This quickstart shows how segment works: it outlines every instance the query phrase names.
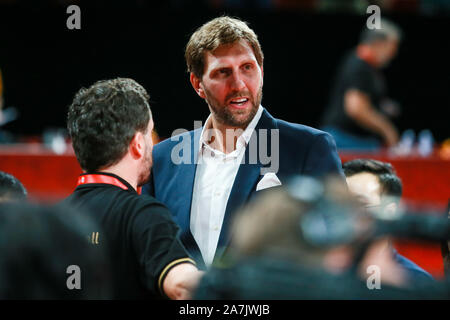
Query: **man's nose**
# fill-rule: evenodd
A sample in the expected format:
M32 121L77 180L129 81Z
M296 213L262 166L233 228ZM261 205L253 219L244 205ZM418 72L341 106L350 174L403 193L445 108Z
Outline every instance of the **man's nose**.
M234 89L238 91L244 89L245 87L245 83L242 76L239 72L240 71L235 71L237 72L233 72L233 74L231 78L231 87Z

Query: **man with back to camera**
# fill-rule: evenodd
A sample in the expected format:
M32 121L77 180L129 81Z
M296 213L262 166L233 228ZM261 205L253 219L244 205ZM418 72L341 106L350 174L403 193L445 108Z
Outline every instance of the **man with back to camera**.
M359 43L345 58L339 68L332 89L329 103L323 114L322 123L322 129L332 134L336 141L338 149L376 150L383 145L390 147L395 146L399 140L397 128L389 118L399 115L399 106L387 97L387 90L385 80L379 70L385 67L396 56L401 38L401 31L396 25L384 19L381 19L381 29L369 29L365 27L361 33Z
M105 234L95 235L94 243L98 244L105 241L109 247L114 283L114 298L119 299L159 298L166 296L172 299L189 299L200 273L177 236L179 228L174 222L168 209L155 199L149 196L139 196L136 190L148 181L152 162L152 132L154 124L148 102L149 96L143 87L131 79L118 78L113 80L99 81L87 89L81 89L75 96L68 113L68 127L77 159L84 172L80 175L76 190L64 201L88 211L104 230Z
M263 81L263 53L255 32L243 21L225 16L211 20L195 31L186 46L185 55L191 84L198 95L205 100L211 113L203 127L171 138L155 146L154 155L154 164L150 183L143 187L143 192L151 194L168 206L182 230L182 240L201 268L207 267L222 257L230 242L229 225L235 211L260 190L282 184L289 175L298 174L320 177L330 174L341 175L344 182L340 161L333 138L327 133L305 126L273 118L261 105Z
M347 184L349 189L360 201L365 206L369 209L375 209L375 211L384 215L384 218L390 218L395 217L399 209L399 204L402 194L402 185L401 181L390 164L376 160L368 159L354 159L343 164L344 172L347 178ZM409 280L429 280L433 279L431 275L413 262L397 253L394 249L389 239L381 240L378 246L379 250L390 250L393 252L392 257L394 261L407 271Z

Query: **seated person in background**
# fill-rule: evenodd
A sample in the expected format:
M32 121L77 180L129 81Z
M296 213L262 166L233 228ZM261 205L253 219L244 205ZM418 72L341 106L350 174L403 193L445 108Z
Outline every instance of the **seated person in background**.
M12 175L2 171L0 171L0 203L2 202L21 201L26 200L27 196L27 192L23 185L17 178Z
M109 248L114 281L114 299L136 299L168 297L174 299L185 299L190 297L190 293L201 273L197 269L178 237L179 228L172 219L171 214L166 207L151 196L139 196L137 189L148 181L152 164L152 132L154 124L148 101L149 97L145 89L132 79L118 78L113 80L99 81L87 89L81 89L75 96L68 113L68 127L76 157L85 173L80 175L76 189L65 201L87 211L104 230L104 234L95 237L95 242L106 242Z
M110 269L104 246L91 243L86 239L94 232L99 231L99 227L83 213L70 207L55 207L39 206L21 203L1 203L0 208L0 299L108 299L112 298Z
M402 194L402 185L401 181L390 164L372 159L354 159L343 164L343 169L347 179L347 184L351 193L353 193L363 204L367 209L374 209L379 214L384 215L380 218L391 218L396 216L399 208L399 205ZM378 252L385 251L392 252L392 259L398 264L407 270L408 277L412 280L429 280L433 279L431 275L413 262L397 253L393 247L389 238L379 240L376 246Z
M381 19L381 29L371 30L365 27L361 34L358 46L347 55L339 69L334 82L328 106L325 110L322 120L322 129L332 134L335 139L338 149L376 150L383 145L390 147L395 146L399 139L397 128L388 117L398 116L399 107L392 101L386 97L386 84L379 70L384 67L396 56L401 36L399 28L392 23Z

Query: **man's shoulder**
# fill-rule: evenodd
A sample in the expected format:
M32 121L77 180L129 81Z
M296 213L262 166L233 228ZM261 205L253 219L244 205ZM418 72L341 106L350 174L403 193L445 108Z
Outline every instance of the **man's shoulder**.
M150 210L150 209L156 211L161 211L163 212L168 211L167 207L161 202L154 197L148 194L132 194L129 199L130 202L134 202L136 206L137 211Z
M329 133L309 126L297 123L290 122L280 119L275 119L278 128L280 133L280 140L285 139L296 141L302 141L307 143L315 141L316 138L320 136L325 138L329 138Z
M149 194L141 194L141 195L124 191L122 194L124 196L115 208L115 212L117 212L119 216L122 214L128 215L128 219L132 220L138 223L148 223L146 222L156 223L159 221L167 222L168 221L172 221L172 216L168 208L161 202Z
M77 188L73 193L63 200L62 199L61 204L86 208L89 210L99 213L103 211L108 212L116 212L116 215L127 215L151 209L154 211L160 211L164 212L169 210L163 204L151 195L142 195L110 185L105 185L103 186L97 186L90 188Z
M302 134L313 136L324 134L326 134L327 133L323 131L309 126L297 123L290 122L280 119L275 119L280 130L292 130Z

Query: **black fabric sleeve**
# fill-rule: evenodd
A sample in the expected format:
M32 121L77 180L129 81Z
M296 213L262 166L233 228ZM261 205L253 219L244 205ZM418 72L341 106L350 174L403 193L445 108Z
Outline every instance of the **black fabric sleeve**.
M345 79L346 86L346 91L352 89L356 89L366 94L371 97L373 93L373 87L372 78L368 70L365 70L362 68L358 69L353 69L346 74Z
M162 288L163 281L169 270L180 263L188 262L195 264L187 252L178 235L179 228L174 222L168 209L163 205L154 201L153 203L148 203L139 210L133 222L133 231L132 235L133 247L139 260L141 280L151 292L164 295Z

